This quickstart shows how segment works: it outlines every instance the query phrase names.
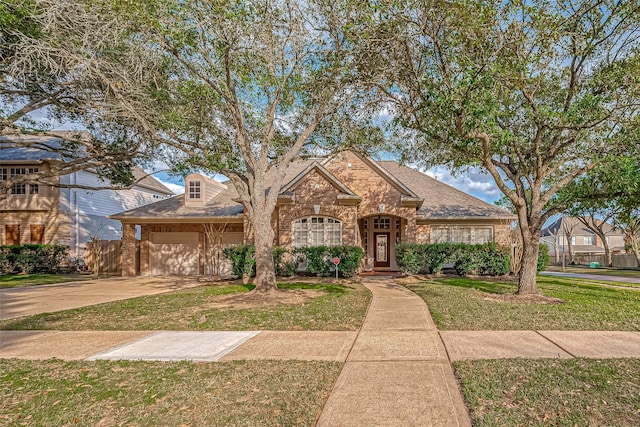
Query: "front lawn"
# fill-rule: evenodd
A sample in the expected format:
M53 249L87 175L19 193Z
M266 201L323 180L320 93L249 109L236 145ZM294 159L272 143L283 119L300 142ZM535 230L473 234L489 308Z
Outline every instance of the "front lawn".
M204 286L163 294L136 298L59 312L42 314L0 322L0 329L9 330L206 330L358 330L363 323L370 298L370 292L360 284L345 285L288 283L279 285L280 289L285 290L291 295L309 298L293 304L261 305L246 305L219 300L225 296L242 293L252 289L252 285L226 285Z
M637 376L640 371L640 359L611 359L605 360L583 359L504 359L455 362L454 369L460 380L463 393L469 407L473 425L478 426L635 426L640 425L640 383Z
M517 290L516 282L496 280L481 280L462 278L438 278L407 286L425 300L439 329L450 330L627 330L636 331L640 330L640 291L631 289L620 289L593 285L577 279L568 279L546 276L538 276L538 288L543 295L563 299L563 304L548 304L514 301L508 297Z
M218 363L181 363L127 361L65 362L57 360L30 361L12 359L0 361L0 425L63 426L114 426L118 425L135 426L256 426L260 425L301 426L313 425L341 369L341 364L333 362L267 361L245 361Z
M68 282L73 281L90 280L92 277L84 275L71 275L49 274L8 274L4 275L0 275L0 289L7 288L33 286Z

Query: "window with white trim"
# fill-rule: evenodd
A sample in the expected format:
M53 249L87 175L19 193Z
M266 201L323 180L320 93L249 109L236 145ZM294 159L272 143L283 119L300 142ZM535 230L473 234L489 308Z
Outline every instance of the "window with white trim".
M299 219L293 222L292 231L292 247L327 246L340 246L342 243L342 222L336 219L325 217L314 217L305 218Z
M489 226L464 226L445 225L441 226L431 226L431 243L456 243L481 244L493 242L493 227Z
M201 199L201 182L199 181L190 181L189 184L189 190L188 195L189 199Z

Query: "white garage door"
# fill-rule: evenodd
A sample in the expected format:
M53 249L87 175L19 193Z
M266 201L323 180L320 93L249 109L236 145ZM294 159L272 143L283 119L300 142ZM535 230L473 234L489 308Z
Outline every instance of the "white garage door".
M199 269L198 232L152 232L150 235L150 269L152 275L199 275Z

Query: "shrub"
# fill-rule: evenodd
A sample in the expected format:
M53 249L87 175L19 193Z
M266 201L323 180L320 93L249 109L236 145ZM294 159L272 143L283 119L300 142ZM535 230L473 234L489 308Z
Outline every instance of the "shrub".
M356 274L362 260L363 252L360 247L344 246L329 247L323 246L299 248L292 251L279 247L274 247L273 254L276 274L280 276L291 276L296 274L299 265L306 260L307 264L307 272L316 276L327 277L335 274L335 268L332 260L336 257L340 257L339 274L343 277L351 277ZM255 250L253 246L235 246L223 249L224 256L231 260L234 275L240 277L244 274L255 276Z
M336 246L334 247L329 247L329 252L331 265L333 265L332 259L338 257L340 261L338 268L339 274L343 277L352 277L356 275L361 264L364 253L361 247L357 246Z
M36 271L39 264L39 257L36 251L32 249L25 249L20 251L15 260L15 265L18 270L22 273L30 274Z
M438 243L434 244L429 244L424 246L424 266L427 272L431 274L439 273L444 265L452 256L454 252L454 245L446 243Z
M539 251L537 263L537 271L539 272L544 270L549 266L550 262L549 247L545 244L539 244Z
M18 271L24 273L31 273L38 271L48 273L54 273L59 271L68 254L68 247L59 245L24 244L26 245L10 245L0 246L0 272L7 273L12 273Z
M424 250L423 252L424 245L413 243L404 243L402 242L395 245L394 254L395 252L396 262L401 273L407 275L418 274L424 267Z
M255 276L255 248L252 246L244 246L240 245L226 248L223 251L224 256L231 261L233 274L238 277L242 277L247 275L252 277Z
M452 263L458 275L467 275L475 272L481 275L504 275L510 272L510 258L508 250L493 243L476 245L447 243L429 244L398 243L395 250L396 261L400 270L403 274L415 274L421 271L425 271L429 273L438 273L446 263Z
M464 246L457 248L454 258L454 267L457 275L461 276L465 276L477 270L476 257L476 251L473 251L471 246L464 245Z
M499 246L494 243L488 243L490 244L479 245L478 258L477 257L478 267L478 274L483 275L496 276L509 274L510 270L510 256L506 249Z

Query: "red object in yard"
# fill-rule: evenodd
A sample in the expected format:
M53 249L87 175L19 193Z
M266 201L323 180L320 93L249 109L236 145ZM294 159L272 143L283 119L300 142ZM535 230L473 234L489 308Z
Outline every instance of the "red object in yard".
M333 259L334 266L335 264L336 266L340 263L340 259L337 257Z

